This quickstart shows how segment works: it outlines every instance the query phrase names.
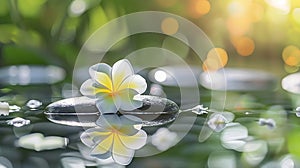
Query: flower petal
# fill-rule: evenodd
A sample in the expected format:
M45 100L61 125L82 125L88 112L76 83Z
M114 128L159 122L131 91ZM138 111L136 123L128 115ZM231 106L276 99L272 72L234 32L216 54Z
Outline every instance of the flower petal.
M122 90L127 88L132 89L136 91L140 94L144 93L145 92L147 88L147 84L145 79L142 76L138 75L132 75L130 76L123 81L119 87L118 90Z
M123 111L128 111L136 109L142 106L143 102L142 101L134 100L133 97L138 94L138 92L132 89L124 89L118 93L119 94L115 96L115 104L121 108L119 109L125 110Z
M96 122L97 125L102 128L108 131L110 131L114 129L118 130L122 125L123 127L123 124L122 124L119 116L115 114L102 114L104 115L100 115L99 119Z
M113 156L110 154L112 154L110 150L105 153L101 154L91 154L92 156L102 160L105 159L107 159Z
M93 81L90 79L87 80L81 85L80 90L81 94L88 97L93 98L95 98L95 87L93 87Z
M136 132L138 133L132 136L127 136L119 135L119 137L121 141L124 145L125 146L128 148L137 150L138 149L139 149L145 145L147 140L147 135L145 131L141 130L138 131L140 132Z
M100 97L96 102L96 106L101 113L102 114L112 113L116 113L118 111L118 107L115 104L113 97L108 95L104 95L101 99ZM97 93L97 97L98 99L98 94Z
M106 93L106 94L110 92L111 91L107 89L107 88L100 84L94 82L93 80L89 79L87 80L81 85L80 90L81 94L90 98L97 98L102 96L99 96L99 94Z
M124 123L123 125L127 125L126 124L131 125L135 125L142 124L142 119L132 115L122 115L121 117L120 115L121 122Z
M123 145L123 144L117 136L116 135L115 140L113 145L112 156L113 158L116 163L123 165L128 165L131 161L134 155L134 150L128 148Z
M114 134L110 134L110 135L99 143L97 144L96 145L91 152L91 155L95 155L104 154L109 151L110 151L110 150L115 138L114 139Z
M122 125L119 129L120 135L128 136L132 136L138 133L138 131L142 128L137 126L140 125L142 125L142 119L139 118L131 115L123 115L121 116L120 117L120 118Z
M105 73L101 72L94 72L94 76L90 77L95 81L93 82L96 82L102 85L111 91L113 90L112 81L110 77L110 76Z
M128 77L134 74L133 68L132 67L130 63L127 59L123 59L118 61L113 65L112 70L112 78L113 84L115 91L118 87L119 89L120 84Z
M102 128L97 127L95 128L91 128L87 130L81 134L80 138L83 144L84 143L86 146L91 147L92 147L96 145L95 143L97 143L101 142L101 141L109 136L110 132L106 132L108 131Z
M95 74L94 76L95 72L102 72L106 74L111 78L111 74L112 68L107 64L103 63L99 63L97 64L96 64L90 67L89 69L89 73L91 77L95 76Z

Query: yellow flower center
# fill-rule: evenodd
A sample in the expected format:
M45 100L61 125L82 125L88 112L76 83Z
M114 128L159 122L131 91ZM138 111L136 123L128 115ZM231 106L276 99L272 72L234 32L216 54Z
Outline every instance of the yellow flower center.
M110 98L111 97L116 97L114 96L118 95L118 92L113 91L109 93Z

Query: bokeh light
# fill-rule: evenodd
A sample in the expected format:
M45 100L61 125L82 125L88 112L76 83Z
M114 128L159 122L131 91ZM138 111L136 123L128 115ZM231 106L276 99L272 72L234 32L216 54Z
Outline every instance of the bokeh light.
M251 27L251 21L250 17L246 16L231 16L227 21L227 28L230 34L232 35L239 36L243 35L247 33Z
M283 14L288 14L290 11L291 6L290 4L290 0L265 0L266 2L267 3L272 7L278 10Z
M176 19L172 18L166 18L162 21L161 26L162 32L168 35L172 35L176 33L178 31L179 25L178 21Z
M154 76L155 80L157 80L159 82L163 82L167 79L167 75L164 71L160 70L156 72L155 72Z
M82 14L86 10L87 6L86 2L83 0L76 0L72 1L72 2L69 8L69 14L72 16L77 16Z
M232 43L234 46L238 54L242 56L249 56L253 53L255 49L255 45L254 41L250 38L248 37L244 37L244 36L242 37L232 37L231 39Z
M211 5L209 1L207 0L190 0L188 6L188 11L189 15L193 18L198 18L209 13L211 9Z
M286 65L287 64L289 66L300 66L300 52L299 48L293 45L288 45L290 46L285 47L282 53L282 57Z
M206 71L214 71L219 69L225 67L228 61L228 55L226 51L224 49L220 48L213 48L208 52L206 60L203 63L203 70Z

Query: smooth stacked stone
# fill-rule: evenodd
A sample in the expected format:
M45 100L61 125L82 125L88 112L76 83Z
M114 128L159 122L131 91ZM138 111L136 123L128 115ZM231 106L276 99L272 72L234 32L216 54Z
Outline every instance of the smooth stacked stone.
M53 103L47 106L44 113L48 119L52 122L71 126L75 126L92 127L96 126L95 122L99 117L100 113L95 104L95 99L91 99L86 97L76 97L74 98L64 99ZM144 126L153 126L162 125L174 121L178 114L179 108L176 103L172 101L167 99L154 96L145 95L136 96L135 98L143 102L142 107L132 111L118 111L122 115L132 115L141 118Z
M269 73L262 71L249 69L233 68L225 68L220 70L212 72L212 71L203 72L200 76L199 80L202 86L206 88L211 90L230 91L271 91L277 88L277 78L273 75Z

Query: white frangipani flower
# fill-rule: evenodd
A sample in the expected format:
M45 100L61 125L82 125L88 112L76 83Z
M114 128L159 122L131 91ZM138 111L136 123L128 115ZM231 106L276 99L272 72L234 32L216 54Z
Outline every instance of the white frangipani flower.
M100 159L107 159L111 157L117 163L123 165L128 165L131 161L134 155L135 150L142 148L146 144L147 136L146 132L141 129L141 121L139 118L132 116L119 116L115 114L108 114L100 116L96 123L99 127L91 128L82 133L81 137L81 141L88 147L93 148L89 154Z
M132 67L129 61L125 59L117 61L112 67L104 63L100 63L90 67L89 72L91 79L89 79L83 83L80 89L81 93L85 96L97 99L96 104L97 107L102 114L109 113L116 113L120 109L127 111L133 110L142 106L142 102L134 99L135 95L141 94L146 91L147 85L145 79L139 75L135 75Z

